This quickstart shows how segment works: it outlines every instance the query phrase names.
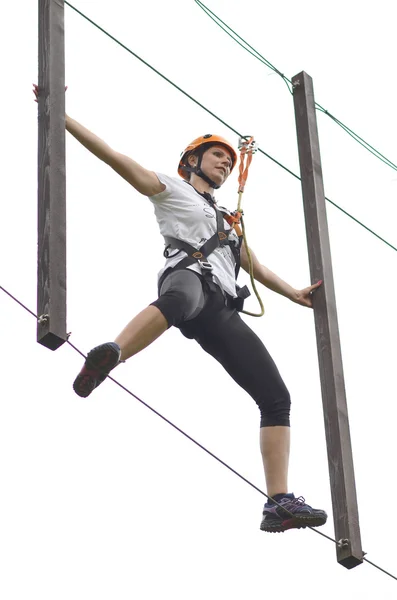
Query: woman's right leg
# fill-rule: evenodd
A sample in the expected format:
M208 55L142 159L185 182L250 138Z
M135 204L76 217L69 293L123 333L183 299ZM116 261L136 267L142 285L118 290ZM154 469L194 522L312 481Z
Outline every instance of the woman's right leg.
M197 316L204 306L204 297L201 280L196 273L185 269L169 273L163 282L160 288L159 298L135 317L118 336L115 341L121 349L121 360L126 360L148 346L171 326L180 324Z
M119 347L121 352L120 361L124 361L136 354L149 345L154 341L168 329L169 325L167 320L159 308L150 305L133 318L130 322L116 338L115 342Z
M73 385L75 392L82 397L87 397L107 376L118 363L126 360L148 346L154 341L172 325L179 325L185 321L197 316L204 306L204 296L200 277L192 271L182 269L170 273L165 279L161 286L159 298L141 312L126 326L113 343L106 343L99 346L90 351L83 367Z

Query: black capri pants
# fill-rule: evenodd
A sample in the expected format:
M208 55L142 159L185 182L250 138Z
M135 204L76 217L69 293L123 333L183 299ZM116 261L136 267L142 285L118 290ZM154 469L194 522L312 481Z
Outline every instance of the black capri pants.
M160 310L170 326L175 325L187 337L196 340L205 351L216 359L236 382L254 399L259 408L261 417L260 423L261 427L290 425L290 395L273 360L261 340L241 318L237 311L231 305L231 298L223 293L220 287L212 282L208 284L201 275L187 269L174 270L170 269L160 281L159 298L152 304Z

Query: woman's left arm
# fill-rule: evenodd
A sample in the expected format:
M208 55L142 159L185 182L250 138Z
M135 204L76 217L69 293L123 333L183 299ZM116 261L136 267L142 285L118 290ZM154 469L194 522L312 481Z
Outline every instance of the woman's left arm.
M251 248L250 253L253 265L253 273L254 279L273 291L286 297L292 301L306 307L312 307L312 293L323 283L320 281L315 284L301 290L295 289L262 264L261 265ZM243 242L241 250L241 267L249 274L249 264L247 251Z

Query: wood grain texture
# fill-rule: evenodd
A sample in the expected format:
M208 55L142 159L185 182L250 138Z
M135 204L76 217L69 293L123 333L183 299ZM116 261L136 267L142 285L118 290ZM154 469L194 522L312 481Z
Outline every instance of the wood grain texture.
M312 78L304 72L293 77L294 102L302 187L310 270L312 282L324 281L313 297L314 312L327 448L336 540L347 540L344 545L337 546L337 561L347 568L352 568L362 563L363 554L361 542L352 452L337 314L329 238L316 116Z
M37 342L53 350L66 342L66 214L65 149L65 70L64 47L64 0L39 0L39 72L38 83L40 92L38 103L38 271L37 314L48 316L38 323L37 332Z

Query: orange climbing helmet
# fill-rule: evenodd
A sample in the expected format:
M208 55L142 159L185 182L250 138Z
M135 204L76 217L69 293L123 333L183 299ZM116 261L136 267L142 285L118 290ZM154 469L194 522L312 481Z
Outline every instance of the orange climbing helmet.
M198 170L201 171L201 159L205 150L214 145L220 145L225 146L230 153L232 161L231 172L236 164L237 160L237 154L232 145L227 140L220 136L209 134L197 138L190 143L181 154L181 156L178 167L178 173L183 179L188 180L188 173L192 172L196 172L196 170L189 166L186 162L188 156L191 152L200 148ZM198 172L199 175L202 176L200 172Z

